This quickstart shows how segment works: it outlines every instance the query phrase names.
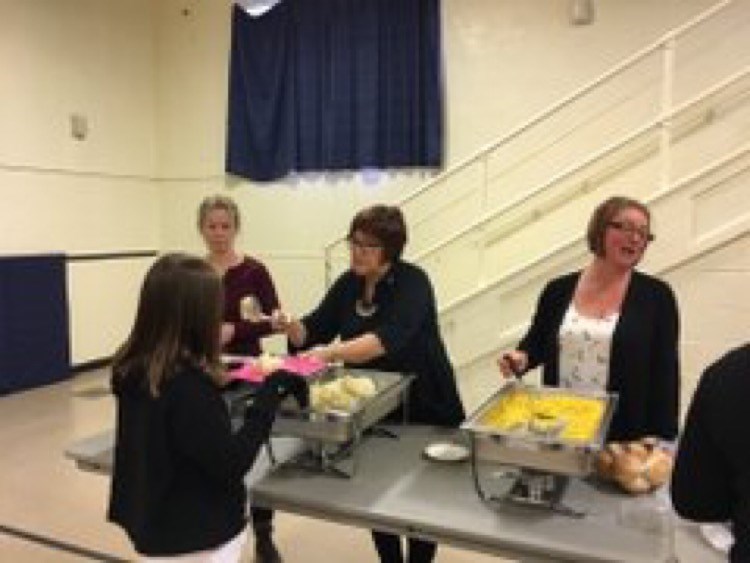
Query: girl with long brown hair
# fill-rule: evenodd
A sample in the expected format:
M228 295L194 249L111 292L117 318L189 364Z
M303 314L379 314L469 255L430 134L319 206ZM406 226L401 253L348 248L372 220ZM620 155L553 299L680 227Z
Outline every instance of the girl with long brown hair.
M220 278L204 260L181 254L170 254L159 258L146 275L132 332L114 358L112 384L117 403L115 459L108 518L125 529L138 552L144 556L180 560L189 555L191 561L238 562L245 539L246 494L243 479L269 434L279 402L291 392L303 406L307 403L307 386L301 378L282 371L272 375L261 385L241 427L234 431L220 389L224 379L219 361L222 305L222 286Z

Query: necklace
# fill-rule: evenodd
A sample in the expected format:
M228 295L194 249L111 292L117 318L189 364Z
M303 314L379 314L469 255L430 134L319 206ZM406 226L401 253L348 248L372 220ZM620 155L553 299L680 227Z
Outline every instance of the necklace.
M355 304L355 310L357 314L361 317L371 317L377 310L377 304L373 303L367 303L360 299L358 299Z

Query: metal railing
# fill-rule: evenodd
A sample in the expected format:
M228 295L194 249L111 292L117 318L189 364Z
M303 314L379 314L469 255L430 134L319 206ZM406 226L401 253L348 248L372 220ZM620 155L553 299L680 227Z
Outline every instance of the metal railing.
M489 172L489 157L497 150L508 144L536 126L550 119L588 94L601 88L651 55L661 50L661 73L660 117L652 121L635 133L582 161L562 174L569 176L591 164L596 159L606 156L635 135L658 128L660 132L658 145L660 158L659 175L660 185L664 188L669 186L672 173L671 151L672 141L671 121L680 108L685 108L686 103L674 108L673 94L676 57L675 51L678 39L698 26L714 17L732 4L732 0L725 0L720 2L683 24L666 33L658 40L638 51L585 85L535 115L517 127L458 163L396 202L401 207L430 192L473 164L480 163L482 168L482 202L488 201ZM522 205L534 194L546 188L546 184L484 215L469 226L454 233L433 246L431 250L444 245L466 233L468 229L476 229L478 225L483 224ZM345 240L342 236L326 245L324 252L325 260L325 280L328 287L332 282L335 254ZM420 260L426 253L422 252L416 259Z
M650 207L681 191L688 189L703 180L729 168L734 164L750 156L750 142L746 142L735 150L714 160L700 169L681 178L669 186L645 199L644 203ZM524 263L518 265L505 275L494 280L485 287L483 291L492 291L497 289L508 280L534 270L554 257L566 253L569 259L578 258L582 260L589 254L583 235L579 234L557 244L542 255L536 256ZM499 331L497 339L482 352L474 356L467 362L456 366L459 370L495 355L511 343L519 339L521 334L528 328L528 322L511 326ZM684 265L705 255L718 246L726 244L727 240L722 239L706 245L698 245L689 252L661 265L652 274L663 275L676 270ZM475 296L473 291L457 298L440 308L439 312L441 316L457 309ZM730 234L727 239L732 240L744 235L749 229L745 229L738 233ZM750 163L742 166L742 172L750 168Z

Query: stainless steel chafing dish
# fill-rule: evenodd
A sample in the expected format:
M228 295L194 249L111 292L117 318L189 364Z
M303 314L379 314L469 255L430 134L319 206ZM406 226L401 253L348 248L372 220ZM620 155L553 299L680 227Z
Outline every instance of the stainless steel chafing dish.
M406 395L413 376L381 371L337 367L307 379L310 385L322 384L349 375L355 377L367 377L375 384L375 395L358 400L347 411L329 408L316 410L312 408L300 409L292 399L282 404L272 430L274 434L300 438L305 442L306 452L296 462L345 476L350 476L356 469L356 450L364 432L372 428L387 415L406 401ZM341 469L341 460L348 460L349 470Z
M479 496L485 500L503 500L550 507L573 514L572 510L563 507L560 501L568 477L582 477L591 473L596 453L603 447L616 404L616 395L604 392L592 392L556 387L530 387L514 380L500 389L484 402L461 427L470 437L473 479ZM499 497L486 494L482 483L480 466L495 467L493 475L512 478L512 485ZM508 406L528 409L528 413L501 411ZM573 420L579 406L587 420ZM567 420L564 409L566 405L570 406Z

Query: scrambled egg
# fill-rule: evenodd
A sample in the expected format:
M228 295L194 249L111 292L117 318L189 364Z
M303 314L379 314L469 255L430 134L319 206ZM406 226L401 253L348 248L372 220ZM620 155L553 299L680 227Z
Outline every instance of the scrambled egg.
M577 396L571 393L549 394L549 395L533 393L523 390L514 390L502 397L487 410L480 420L481 425L507 432L547 429L549 430L560 429L558 437L566 441L587 442L593 440L599 428L604 411L604 400Z

